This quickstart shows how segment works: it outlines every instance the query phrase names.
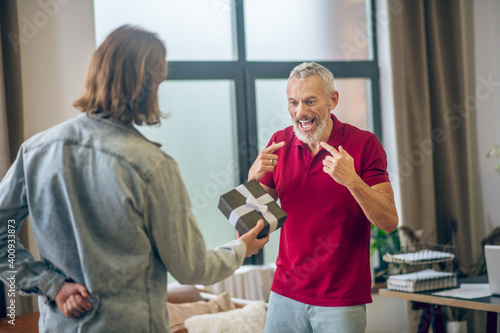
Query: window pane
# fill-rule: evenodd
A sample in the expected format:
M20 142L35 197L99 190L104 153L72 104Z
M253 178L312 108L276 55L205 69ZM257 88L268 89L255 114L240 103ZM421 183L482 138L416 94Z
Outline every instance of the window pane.
M267 144L273 133L288 126L292 125L291 119L287 107L286 89L287 83L287 79L258 79L256 82L256 95L258 138L258 146L261 151ZM370 81L364 78L346 79L335 79L335 88L339 93L339 103L333 112L338 117L340 121L348 123L362 129L373 131L373 127L371 117L371 112Z
M180 1L176 0L94 0L96 42L99 46L107 35L116 28L124 24L138 25L148 30L158 33L167 45L168 60L196 61L205 60L234 60L235 55L233 41L232 13L235 6L222 6L213 1L199 0Z
M163 119L161 126L138 126L139 130L151 140L162 144L162 149L176 160L179 166L183 180L186 185L190 198L194 214L205 238L208 247L212 248L235 238L235 229L217 208L220 196L238 185L239 177L239 167L238 163L234 100L233 96L234 92L233 82L225 79L215 81L166 81L160 85L159 96L160 106L163 112L169 114L171 118Z
M292 125L291 118L287 108L287 97L286 93L287 79L259 79L255 82L257 118L258 140L259 152L266 147L272 135L277 131Z
M367 32L367 11L369 7L364 0L347 1L343 0L319 0L315 1L293 0L253 0L244 2L247 59L257 61L294 61L311 60L322 61L365 60L371 59L371 46L368 46L370 39Z
M372 114L371 105L372 107L371 95L370 80L362 78L350 79L335 79L335 88L339 93L339 102L333 113L337 116L340 121L348 123L364 130L368 130L373 132Z

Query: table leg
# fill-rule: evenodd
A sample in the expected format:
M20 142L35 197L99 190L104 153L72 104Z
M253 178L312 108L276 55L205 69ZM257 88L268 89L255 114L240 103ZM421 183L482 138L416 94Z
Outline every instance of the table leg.
M432 322L433 333L443 333L445 332L444 328L443 311L441 306L439 305L428 304L426 303L413 302L412 309L415 310L422 310L422 312L417 332L420 333L427 333Z
M487 325L486 332L489 333L497 333L498 313L494 312L488 312L487 315Z
M427 333L429 329L430 325L432 321L432 313L429 304L422 303L416 302L412 302L412 309L415 310L422 310L422 311L417 331L417 333Z
M432 316L433 332L436 333L443 333L445 332L444 328L443 311L441 306L439 305L431 305Z

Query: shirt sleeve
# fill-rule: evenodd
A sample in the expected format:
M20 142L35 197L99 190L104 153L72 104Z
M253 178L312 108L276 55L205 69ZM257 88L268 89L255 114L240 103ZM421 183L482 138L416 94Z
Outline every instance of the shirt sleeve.
M21 244L17 236L28 213L27 197L23 166L22 146L16 159L0 184L0 280L7 285L9 291L13 289L20 294L34 294L43 295L53 300L66 278L65 276L49 263L44 261L35 261L32 254Z
M175 161L169 159L159 167L149 185L146 200L146 219L152 243L165 267L177 281L183 284L212 284L229 276L243 263L247 247L243 241L235 240L215 249L207 250L203 237L191 210L191 205L177 165Z
M369 186L373 186L377 184L390 181L388 172L387 171L387 159L386 154L382 146L376 136L372 135L364 146L365 152L364 151L365 158L362 169L361 173L361 177L365 183Z

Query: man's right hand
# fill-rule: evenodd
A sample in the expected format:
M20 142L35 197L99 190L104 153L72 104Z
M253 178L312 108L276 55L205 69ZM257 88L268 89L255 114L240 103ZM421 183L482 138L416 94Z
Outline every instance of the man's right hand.
M273 172L277 164L278 156L274 152L285 145L284 141L277 143L273 142L272 144L260 152L249 171L248 176L248 180L254 179L258 181L263 178L266 172Z
M258 253L261 248L269 241L269 233L265 238L258 239L257 236L264 227L264 223L262 219L259 219L256 226L243 235L240 235L238 231L237 238L243 241L247 245L246 256L247 258L253 255Z
M60 289L56 295L54 299L58 307L62 314L68 318L76 318L91 310L92 310L93 306L89 298L89 294L87 288L79 283L65 282Z

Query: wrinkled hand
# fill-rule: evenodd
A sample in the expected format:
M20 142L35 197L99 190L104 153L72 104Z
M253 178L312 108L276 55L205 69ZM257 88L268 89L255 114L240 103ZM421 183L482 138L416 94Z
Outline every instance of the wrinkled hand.
M273 154L276 150L284 146L286 142L282 141L283 142L277 143L273 142L271 145L261 151L257 157L249 171L248 180L256 179L257 181L264 177L266 172L273 172L278 161L278 155Z
M252 255L257 254L262 247L269 241L269 233L265 238L258 239L257 236L264 227L264 223L262 219L259 219L256 226L243 235L241 235L237 231L237 238L243 241L247 246L246 257L250 257Z
M56 304L61 312L68 318L76 318L89 311L93 308L93 306L89 299L88 291L86 287L82 285L77 283L65 282L55 297Z
M328 155L323 161L323 171L328 174L338 183L342 185L347 186L352 182L360 179L355 170L354 164L354 160L340 145L338 150L324 142L321 142L320 145L332 154Z

